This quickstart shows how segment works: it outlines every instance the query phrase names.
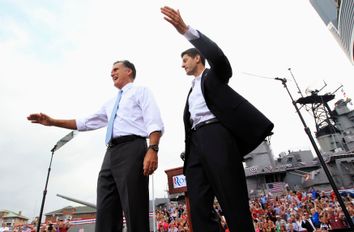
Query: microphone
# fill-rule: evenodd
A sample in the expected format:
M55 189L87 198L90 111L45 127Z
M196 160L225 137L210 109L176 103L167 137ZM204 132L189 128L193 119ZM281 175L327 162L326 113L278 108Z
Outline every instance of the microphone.
M283 82L284 83L288 82L287 81L287 79L286 78L282 78L276 77L273 79L278 80L279 80Z
M180 158L184 161L185 161L185 152L183 152L180 154Z

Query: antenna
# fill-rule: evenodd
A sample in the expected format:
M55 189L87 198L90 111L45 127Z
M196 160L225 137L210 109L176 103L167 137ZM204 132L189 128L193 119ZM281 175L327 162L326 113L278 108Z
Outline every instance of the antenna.
M288 68L289 71L295 83L298 90L298 92L301 96L302 98L304 97L300 88L291 70L291 68ZM308 107L305 105L301 105L299 109L302 109L300 108L305 107L305 110L308 111L309 111Z
M291 70L291 68L288 68L289 71L295 83L298 90L298 92L301 96L302 98L303 96L303 95L300 88L299 87L299 86Z
M332 92L332 94L334 94L340 89L344 86L341 84L337 89Z
M324 86L319 90L317 91L319 92L324 89L327 85L327 84L324 80L323 83L324 81Z

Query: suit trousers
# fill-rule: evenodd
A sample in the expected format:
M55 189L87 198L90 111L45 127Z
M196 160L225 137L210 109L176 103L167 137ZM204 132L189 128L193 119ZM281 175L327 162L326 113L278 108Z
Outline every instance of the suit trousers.
M240 156L237 145L233 137L227 129L219 123L215 123L200 128L191 132L190 143L190 152L186 162L186 172L187 187L190 199L192 224L194 232L212 232L221 231L219 221L215 220L215 211L213 207L214 197L216 197L220 205L226 219L229 228L231 232L253 232L254 228L249 206L249 201L246 180L241 156Z
M112 147L107 148L104 160L98 177L97 190L97 195L96 232L118 232L122 231L123 223L123 211L126 221L127 228L129 232L149 232L149 205L148 176L143 176L143 162L147 148L147 144L145 138L139 138L132 141L122 143Z

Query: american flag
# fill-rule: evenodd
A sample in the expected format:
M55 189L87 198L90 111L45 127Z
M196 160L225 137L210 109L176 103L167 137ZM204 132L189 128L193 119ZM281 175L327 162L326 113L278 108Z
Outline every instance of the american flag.
M95 223L96 219L95 218L91 218L89 219L82 219L74 220L70 221L70 224L74 225L78 225L87 224Z
M273 182L271 183L267 183L266 186L267 184L267 189L272 193L278 193L283 191L284 187L284 183L282 182Z

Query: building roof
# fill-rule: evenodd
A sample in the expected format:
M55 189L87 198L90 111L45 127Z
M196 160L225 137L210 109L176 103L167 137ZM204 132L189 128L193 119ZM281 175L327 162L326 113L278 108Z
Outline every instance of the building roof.
M50 216L54 214L57 215L62 215L63 213L63 211L65 211L69 209L73 209L73 212L76 214L94 213L96 212L96 209L91 207L85 206L78 206L74 207L72 206L68 206L61 209L54 211L46 213L45 216Z
M4 213L4 214L3 218L5 219L14 218L18 218L26 220L28 220L30 219L26 217L21 214L21 210L19 213L12 212L14 211L7 210L3 209L5 210L0 210L0 213Z

